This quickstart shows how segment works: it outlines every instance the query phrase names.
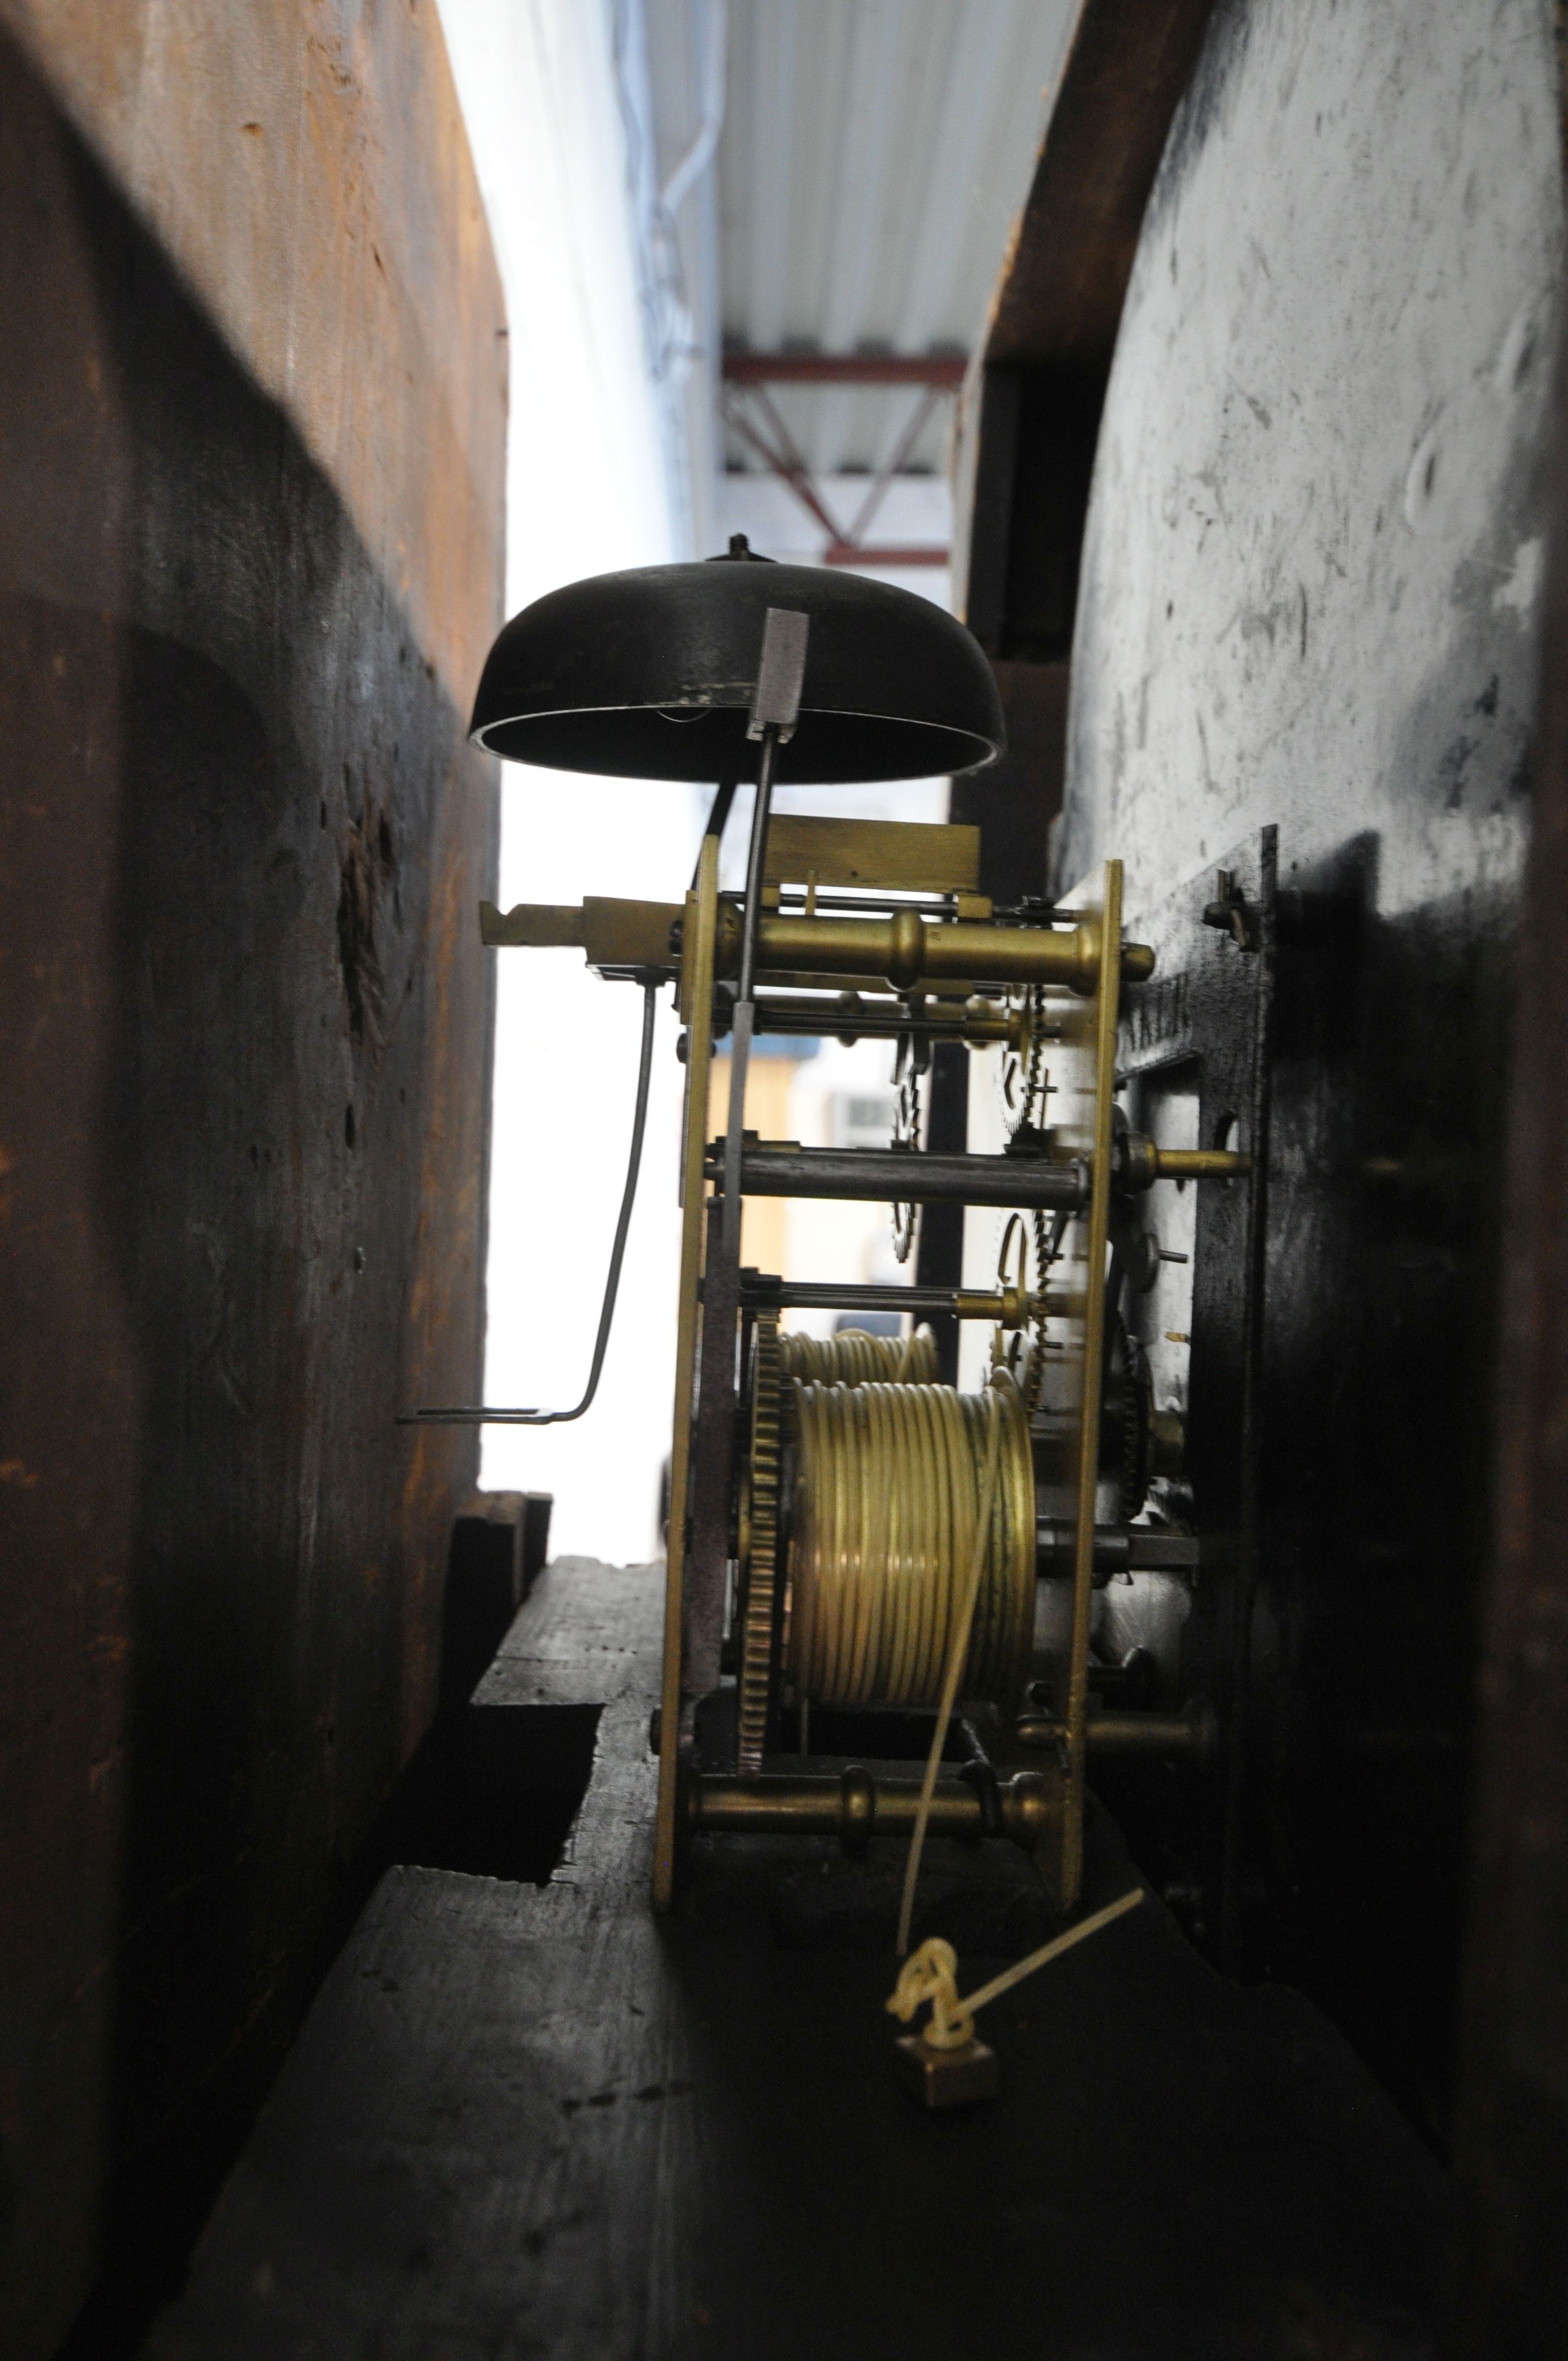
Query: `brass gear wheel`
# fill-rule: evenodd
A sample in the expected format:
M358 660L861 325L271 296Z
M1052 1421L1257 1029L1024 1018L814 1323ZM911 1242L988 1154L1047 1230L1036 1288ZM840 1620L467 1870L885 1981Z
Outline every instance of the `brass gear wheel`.
M1003 1053L1000 1080L1003 1123L1011 1138L1031 1129L1046 1127L1046 1104L1042 1091L1046 1080L1043 1064L1047 1038L1044 988L1037 986L1026 991L1020 1005L1008 1004L1009 1012L1018 1021L1025 1047L1009 1047Z
M1138 1339L1118 1320L1124 1368L1124 1397L1120 1510L1123 1520L1129 1522L1144 1507L1149 1489L1152 1417L1152 1384L1146 1360Z
M743 1775L761 1770L771 1713L777 1621L780 1464L784 1375L776 1312L759 1312L753 1328L748 1483L749 1512L743 1528L740 1592L740 1634L738 1714L738 1768Z

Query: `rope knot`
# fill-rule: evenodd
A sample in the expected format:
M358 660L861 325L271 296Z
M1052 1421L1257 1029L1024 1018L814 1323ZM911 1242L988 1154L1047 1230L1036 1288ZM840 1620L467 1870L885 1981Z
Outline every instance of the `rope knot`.
M932 2015L922 2037L930 2048L945 2051L963 2048L974 2038L973 2014L959 2001L956 1982L957 1957L951 1945L938 1937L926 1940L903 1964L895 1991L884 2006L907 2025L924 2003L931 2003Z

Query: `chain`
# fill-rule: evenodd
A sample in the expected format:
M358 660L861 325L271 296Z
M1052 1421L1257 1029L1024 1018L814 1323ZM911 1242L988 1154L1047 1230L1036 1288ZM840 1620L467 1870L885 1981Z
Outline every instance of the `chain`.
M1030 1042L1026 1066L1022 1121L1028 1124L1035 1102L1040 1095L1043 1078L1042 1069L1045 1045L1044 987L1036 983L1030 995Z
M892 1146L915 1149L918 1148L921 1115L919 1072L913 1037L901 1038L898 1062L899 1087ZM892 1209L894 1256L901 1265L907 1261L913 1246L916 1224L915 1204L894 1202Z
M1033 1215L1036 1295L1040 1305L1034 1323L1034 1348L1030 1356L1025 1389L1025 1409L1031 1419L1040 1407L1044 1387L1046 1347L1044 1301L1051 1257L1048 1222L1044 1208L1035 1208Z
M1047 1214L1042 1207L1033 1209L1033 1235L1035 1251L1036 1291L1041 1307L1035 1321L1034 1349L1030 1356L1025 1390L1026 1410L1031 1418L1038 1409L1043 1396L1046 1360L1046 1346L1044 1302L1050 1266L1056 1257ZM1028 1124L1036 1100L1040 1101L1042 1126L1045 1113L1044 1099L1045 1002L1043 986L1034 986L1029 1002L1030 1030L1021 1122Z

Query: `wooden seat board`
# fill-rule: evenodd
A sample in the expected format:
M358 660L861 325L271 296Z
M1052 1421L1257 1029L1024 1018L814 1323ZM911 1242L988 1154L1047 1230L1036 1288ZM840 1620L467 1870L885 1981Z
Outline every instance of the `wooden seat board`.
M1258 2361L1321 2348L1401 2356L1420 2352L1434 2295L1444 2179L1333 2028L1295 1993L1234 1987L1208 1968L1154 1899L995 2005L984 2029L1003 2059L1002 2097L968 2116L927 2117L894 2082L885 1951L781 1943L768 1898L782 1854L753 1840L697 1846L677 1915L659 1923L647 1905L654 1769L646 1728L658 1681L659 1569L600 1569L578 1560L545 1571L477 1697L489 1704L602 1702L597 1763L568 1858L543 1889L409 1868L387 1875L331 1973L197 2253L188 2289L148 2343L157 2361L575 2356L733 2356L829 2361L1018 2356ZM1103 1814L1091 1842L1091 1901L1120 1892L1135 1874ZM789 1874L832 1882L833 1856L795 1847ZM963 1960L968 1983L997 1962Z

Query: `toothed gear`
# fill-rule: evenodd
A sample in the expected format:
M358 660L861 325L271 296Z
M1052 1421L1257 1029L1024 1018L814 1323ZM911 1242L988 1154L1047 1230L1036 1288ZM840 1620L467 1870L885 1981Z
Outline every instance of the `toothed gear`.
M1116 1324L1113 1348L1117 1376L1120 1429L1120 1514L1128 1522L1142 1510L1148 1492L1152 1389L1151 1377L1138 1342L1118 1318Z
M776 1313L762 1312L756 1316L753 1332L749 1467L749 1508L740 1575L740 1634L737 1765L743 1775L761 1769L771 1716L778 1583L779 1490L782 1407L784 1378Z
M1046 1043L1044 988L1036 985L1027 991L1024 1001L1027 1017L1027 1050L1022 1055L1011 1049L1004 1052L1001 1078L1003 1120L1010 1136L1015 1138L1021 1131L1045 1126L1045 1111L1041 1090L1044 1082L1043 1063Z

